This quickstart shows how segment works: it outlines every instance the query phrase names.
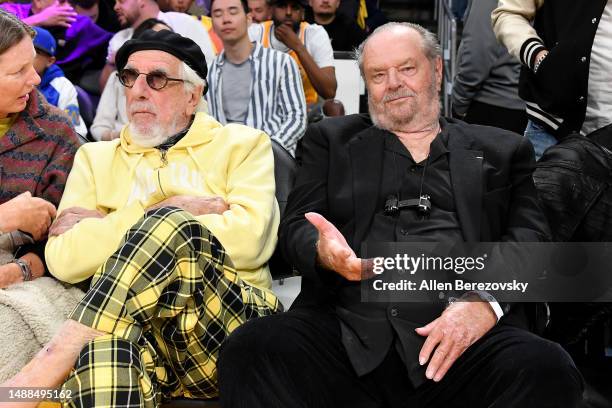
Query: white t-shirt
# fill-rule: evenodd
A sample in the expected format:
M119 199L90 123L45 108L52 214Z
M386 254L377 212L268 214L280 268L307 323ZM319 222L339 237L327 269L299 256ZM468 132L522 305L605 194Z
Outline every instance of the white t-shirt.
M170 12L160 12L156 18L165 22L175 32L185 37L189 38L199 45L206 58L207 65L210 66L215 56L209 35L200 21L184 13ZM111 63L116 53L125 42L132 38L134 28L126 28L116 33L111 39L108 46L107 63Z
M319 68L334 66L334 56L330 38L325 30L322 26L315 24L311 24L305 29L304 38L304 44L308 52L313 58ZM262 42L264 30L262 24L251 24L248 29L249 36L252 41ZM285 53L289 51L289 48L275 37L273 28L272 30L270 43L272 48Z
M609 1L605 7L600 20L591 51L591 56L589 70L587 106L585 119L581 131L584 136L600 128L612 123L612 85L612 2Z
M87 135L87 129L81 116L78 101L76 88L74 86L66 77L55 77L49 84L58 92L59 96L57 107L65 112L69 117L73 125L76 132L80 135L84 137Z

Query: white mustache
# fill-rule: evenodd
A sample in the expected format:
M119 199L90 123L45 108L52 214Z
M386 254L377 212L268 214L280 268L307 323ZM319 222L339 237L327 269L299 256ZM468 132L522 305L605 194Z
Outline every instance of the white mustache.
M389 93L388 93L383 97L382 102L385 103L397 99L405 97L415 97L416 93L406 90L401 90Z
M152 103L146 102L133 102L130 107L130 113L132 114L136 112L143 111L149 112L154 114L158 113L156 112L156 108Z

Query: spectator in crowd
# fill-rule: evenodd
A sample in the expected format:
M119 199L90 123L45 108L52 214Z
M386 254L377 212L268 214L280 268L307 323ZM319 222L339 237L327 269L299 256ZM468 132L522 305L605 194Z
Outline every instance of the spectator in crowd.
M368 33L387 22L387 19L378 6L379 0L341 0L337 15L343 15L347 20L356 21L360 28Z
M111 140L118 138L121 130L124 125L128 123L124 88L121 84L115 72L109 76L99 101L96 111L95 117L89 131L94 140L100 141Z
M202 11L202 8L198 7L194 0L170 0L167 5L168 11L178 12L188 14L199 20L209 35L213 52L215 56L221 52L223 48L222 42L212 27L212 19L207 15L208 13Z
M207 33L200 23L193 18L183 13L169 12L162 12L155 0L117 0L115 6L115 10L121 24L125 28L114 35L109 43L106 64L100 77L100 89L104 89L107 80L110 74L115 71L114 57L118 49L128 40L132 38L134 29L147 19L154 18L163 21L177 33L194 41L200 46L206 58L208 64L210 64L214 58L213 46Z
M28 223L38 225L33 231L29 226L25 231L31 233L34 241L41 241L45 235L48 222L43 229L39 223L54 215L54 206L59 203L79 142L70 122L63 112L47 103L35 88L41 80L34 68L35 50L32 42L35 32L12 14L0 10L0 105L0 163L1 169L0 204L13 202L2 208L10 213L18 205L36 209L30 221L20 220L18 214L15 219L6 219L1 222L9 227L0 228L1 233L12 232L14 227ZM2 286L43 276L44 268L43 245L34 244L19 248L17 256L19 264L13 263L0 266L0 278ZM41 208L47 208L48 217L41 213ZM31 196L42 199L32 201ZM41 204L44 199L49 205Z
M194 2L194 0L170 0L169 3L170 11L175 11L175 12L191 14L189 11L191 7Z
M251 21L246 0L212 0L211 8L214 29L223 41L224 50L214 61L209 72L208 79L211 90L206 96L211 115L222 123L241 123L264 131L294 155L297 142L302 136L306 128L306 105L299 71L293 59L286 53L263 47L258 43L249 41L248 28Z
M87 129L83 120L80 115L77 92L74 86L64 75L62 70L55 63L56 42L52 35L46 30L40 27L33 27L36 33L33 42L36 53L34 64L35 69L41 80L38 89L49 103L63 110L69 117L76 132L84 138L87 136Z
M172 11L183 12L191 15L204 16L208 16L210 13L210 0L167 0L168 5L168 9L163 11Z
M70 0L69 2L70 4L78 15L82 15L88 17L95 23L97 22L99 15L100 11L99 4L99 0Z
M331 41L331 44L334 51L353 51L366 37L365 31L360 28L354 20L347 19L344 15L337 14L337 10L340 4L340 0L310 0L310 5L313 12L313 19L309 22L321 25L327 32Z
M271 8L269 4L269 0L248 0L248 9L254 23L259 23L273 19L272 18L272 12Z
M358 59L368 90L371 119L356 115L330 119L311 125L304 137L302 161L279 234L279 245L288 262L302 273L302 291L289 312L246 323L228 338L219 357L219 382L222 407L398 407L412 406L439 407L458 405L469 407L576 407L582 396L582 378L567 353L559 346L522 329L520 305L499 304L488 294L468 292L460 302L362 302L362 273L361 244L386 242L545 241L550 233L539 205L531 174L534 164L532 147L525 138L498 128L471 125L440 117L439 90L443 74L440 48L434 35L416 24L390 23L373 32L359 49ZM385 211L385 202L390 195L402 200L429 194L429 210L406 208L393 215Z
M26 23L32 26L42 26L49 30L57 41L56 62L62 69L67 78L74 84L78 84L85 70L100 69L104 63L104 51L112 35L98 26L88 17L77 14L70 4L49 0L34 0L30 3L2 3L0 7L14 14Z
M167 10L161 10L164 11L171 11L180 12L192 15L201 16L205 16L209 14L209 10L203 1L187 0L169 0L167 6Z
M90 133L95 140L102 141L112 140L118 138L121 130L128 121L124 88L116 73L110 76L103 91L96 111L96 115L90 129ZM152 18L141 23L134 31L133 38L138 38L147 30L151 29L157 31L164 29L173 31L164 21Z
M452 98L453 115L470 123L500 127L520 134L524 132L527 122L524 102L518 95L519 62L509 54L504 46L498 43L491 27L491 13L497 6L499 0L472 0L467 16L457 57L457 74L453 81Z
M56 388L62 384L72 407L118 406L159 406L162 400L179 395L194 398L217 396L216 365L218 350L227 335L246 320L277 312L282 307L270 289L271 279L266 264L275 247L279 213L275 198L274 163L270 140L263 132L240 125L222 126L209 116L197 111L206 90L206 62L200 47L194 41L167 30L145 32L140 38L125 42L115 58L126 93L130 124L122 129L121 140L86 144L79 150L46 249L50 270L61 281L76 282L93 277L91 287L54 338L23 370L2 386Z
M493 28L498 39L522 64L519 94L526 103L526 109L529 120L525 133L534 146L538 159L544 150L572 131L577 131L585 135L612 123L612 89L609 85L612 80L612 54L610 50L612 34L612 3L606 0L599 0L586 2L530 0L502 0L492 14Z
M273 20L264 22L260 24L252 24L249 28L249 35L252 40L260 43L265 47L287 53L292 57L299 67L303 84L306 100L309 110L319 102L319 96L326 101L335 98L337 85L335 74L333 51L329 37L324 29L317 25L304 22L304 9L308 4L308 0L271 0L270 4L272 8Z
M98 9L98 15L96 20L96 24L107 31L115 33L121 29L116 13L114 11L115 0L103 0L101 3L99 0L97 1ZM73 0L77 5L81 0ZM90 0L82 0L85 2Z

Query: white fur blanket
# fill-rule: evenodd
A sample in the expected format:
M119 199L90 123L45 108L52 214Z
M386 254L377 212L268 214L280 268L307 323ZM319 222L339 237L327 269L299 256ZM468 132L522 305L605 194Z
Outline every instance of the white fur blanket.
M0 383L16 374L52 337L66 319L69 314L84 295L82 291L74 287L66 288L57 281L47 276L33 281L14 285L6 289L0 289Z

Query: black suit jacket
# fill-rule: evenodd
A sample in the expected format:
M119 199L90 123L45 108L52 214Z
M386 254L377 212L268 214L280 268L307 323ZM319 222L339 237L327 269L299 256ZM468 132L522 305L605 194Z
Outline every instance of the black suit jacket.
M318 212L339 229L355 252L359 254L362 241L367 235L374 216L381 183L384 148L384 131L373 126L367 115L352 115L339 118L328 119L310 126L302 140L301 163L279 232L279 243L283 254L289 263L295 266L302 274L302 291L292 306L325 305L335 308L341 320L351 320L350 324L356 333L368 333L359 339L363 343L389 341L389 323L384 322L370 330L367 322L360 328L358 320L342 317L339 290L350 284L335 272L322 269L316 265L316 252L317 230L303 217L306 212ZM508 131L490 127L471 125L451 119L441 119L442 131L448 133L449 167L452 187L458 219L465 240L469 242L523 241L530 242L547 241L549 236L548 227L538 202L532 176L534 166L533 149L527 139ZM431 321L441 313L440 307L418 309L418 325ZM418 339L414 339L410 348L420 347ZM352 361L358 372L368 372L365 366L362 370ZM418 308L417 304L406 304L406 307Z

